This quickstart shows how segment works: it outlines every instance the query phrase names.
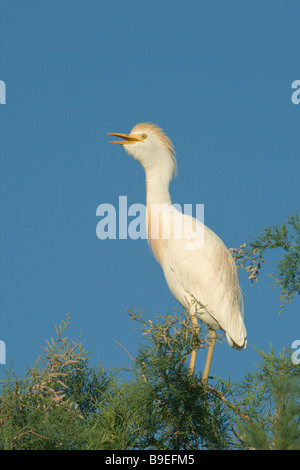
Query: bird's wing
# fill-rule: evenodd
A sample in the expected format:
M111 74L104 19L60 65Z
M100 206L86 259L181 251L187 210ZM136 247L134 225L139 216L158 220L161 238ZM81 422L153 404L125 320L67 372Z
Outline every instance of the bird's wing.
M182 239L170 239L166 247L162 264L165 276L170 289L179 302L184 305L185 299L196 299L200 304L205 306L210 315L226 333L229 344L234 347L241 348L245 347L246 332L243 320L243 311L242 298L235 263L229 251L219 237L199 221L193 218L192 231L198 235L198 244L191 250L191 233L187 233L191 228L191 223L188 216L180 214L177 222L182 224L180 216L184 218L183 224L187 228Z

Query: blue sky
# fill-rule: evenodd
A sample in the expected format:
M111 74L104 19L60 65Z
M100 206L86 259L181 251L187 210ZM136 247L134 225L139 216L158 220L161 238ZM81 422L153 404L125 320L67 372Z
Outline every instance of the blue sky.
M118 146L109 145L106 132L129 132L137 122L151 121L164 128L176 147L179 174L170 187L173 203L205 204L205 223L219 235L228 247L237 247L269 224L280 224L299 208L299 131L300 107L291 103L292 81L300 79L299 54L299 1L241 1L134 1L39 1L1 2L0 27L0 79L6 82L6 104L0 107L1 136L0 189L1 223L0 234L1 264L0 268L1 302L0 339L6 343L7 365L13 361L15 372L20 373L37 358L46 339L55 334L54 327L71 312L70 337L77 340L82 329L82 342L92 353L92 361L113 369L130 361L120 342L134 356L141 338L136 324L129 318L126 308L145 308L150 316L178 307L166 284L160 267L153 257L145 240L99 240L96 235L96 208L104 202L118 206L119 195L127 195L128 204L145 203L145 178L142 168ZM268 288L273 281L265 275L274 268L277 257L268 256L258 284L252 287L244 271L239 273L244 296L248 346L243 352L232 351L226 343L216 346L211 372L221 377L239 378L259 360L252 346L268 351L271 342L276 353L300 338L299 303L298 298L279 315L279 290ZM198 371L203 368L204 354L197 358ZM5 366L0 365L0 378Z

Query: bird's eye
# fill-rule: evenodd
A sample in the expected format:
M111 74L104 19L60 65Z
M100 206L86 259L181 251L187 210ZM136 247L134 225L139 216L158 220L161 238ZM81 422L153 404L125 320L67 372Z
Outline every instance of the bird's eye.
M147 138L147 134L142 134L141 137L143 140Z

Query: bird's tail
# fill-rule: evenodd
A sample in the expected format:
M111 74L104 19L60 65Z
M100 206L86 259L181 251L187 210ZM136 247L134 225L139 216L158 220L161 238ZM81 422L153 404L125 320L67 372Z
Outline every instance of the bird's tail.
M238 343L233 340L227 332L226 331L226 336L229 346L235 349L240 350L245 349L247 344L247 342L246 329L244 333L243 332L244 339Z
M236 291L236 296L235 301L232 306L231 324L229 326L226 330L226 336L230 347L240 350L245 349L247 344L247 335L246 328L244 322L244 310L242 294L239 285Z
M244 349L247 345L247 333L244 321L244 308L243 297L241 289L238 280L236 279L235 285L233 290L234 294L231 299L230 312L231 310L230 320L229 324L226 325L227 327L225 331L227 340L230 347L238 350Z

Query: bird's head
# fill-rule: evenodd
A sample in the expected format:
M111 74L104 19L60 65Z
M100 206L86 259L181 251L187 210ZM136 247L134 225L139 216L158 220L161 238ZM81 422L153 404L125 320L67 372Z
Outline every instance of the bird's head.
M123 145L124 149L138 161L140 162L146 171L157 170L167 167L169 168L172 175L176 173L176 163L174 147L168 136L157 126L151 123L140 123L135 125L129 134L117 133L109 133L108 135L119 137L124 140L112 141L111 143Z

